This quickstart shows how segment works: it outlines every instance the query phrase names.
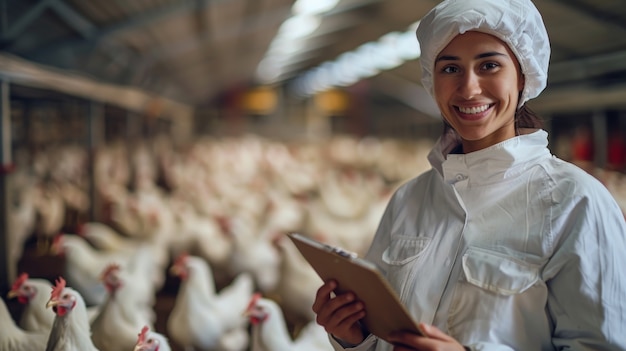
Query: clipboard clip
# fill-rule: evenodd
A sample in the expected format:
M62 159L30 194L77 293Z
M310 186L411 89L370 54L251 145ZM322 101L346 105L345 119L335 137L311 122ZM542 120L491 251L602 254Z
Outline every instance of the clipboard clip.
M358 256L356 253L352 252L336 247L331 247L331 252L332 252L342 257L350 259L354 259L358 257Z

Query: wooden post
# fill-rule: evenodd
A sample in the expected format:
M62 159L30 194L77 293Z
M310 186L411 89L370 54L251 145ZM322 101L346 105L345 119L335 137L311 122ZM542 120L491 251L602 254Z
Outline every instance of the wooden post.
M97 149L102 145L104 137L104 106L100 103L91 101L93 102L89 102L87 116L88 136L87 145L90 157L89 161L90 173L90 194L91 204L90 215L91 221L100 221L102 214L102 202L97 190L95 182L95 158Z
M13 255L10 251L12 237L11 236L9 223L10 219L9 215L11 207L10 174L13 169L11 143L11 119L10 96L9 92L10 88L8 81L4 80L0 82L0 111L1 115L0 128L0 293L4 294L9 289L11 282L16 278L16 262L10 259Z

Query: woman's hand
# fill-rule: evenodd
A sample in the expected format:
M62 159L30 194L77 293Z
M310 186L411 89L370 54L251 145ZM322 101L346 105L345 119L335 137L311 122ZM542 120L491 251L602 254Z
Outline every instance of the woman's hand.
M462 351L467 350L453 338L444 333L435 327L420 323L419 326L425 336L421 336L416 334L404 332L393 333L388 341L394 345L393 351Z
M358 321L365 316L364 303L357 301L354 293L345 293L332 297L331 294L337 286L336 281L329 281L318 289L312 309L317 315L317 323L324 327L326 331L341 340L351 344L358 344L362 342L367 335Z

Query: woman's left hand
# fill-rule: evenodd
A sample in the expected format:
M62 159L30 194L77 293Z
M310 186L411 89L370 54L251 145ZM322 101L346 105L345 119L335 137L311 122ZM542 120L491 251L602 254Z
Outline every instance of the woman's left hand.
M444 333L437 328L420 322L419 326L425 336L404 332L393 333L388 341L394 345L393 351L465 351L464 346L448 335Z

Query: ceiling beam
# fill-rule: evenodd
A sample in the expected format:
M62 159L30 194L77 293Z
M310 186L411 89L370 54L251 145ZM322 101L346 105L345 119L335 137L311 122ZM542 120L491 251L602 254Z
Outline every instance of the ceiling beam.
M195 50L210 41L214 45L218 43L234 40L238 38L250 35L274 26L278 26L288 15L292 6L286 6L270 12L265 12L245 18L240 22L245 23L243 29L236 23L221 29L217 32L210 30L205 31L195 36L190 36L180 41L174 43L170 43L166 46L157 47L141 56L141 61L136 63L134 73L128 82L134 82L147 73L156 65L160 62L172 59L189 52ZM221 53L216 53L215 56L219 55Z
M56 0L40 0L37 4L30 8L27 12L23 14L18 18L8 27L6 31L3 31L1 38L2 43L0 44L3 48L9 43L13 41L47 9Z
M549 84L559 84L583 81L590 81L594 78L614 72L618 72L622 73L626 71L626 50L624 50L602 55L598 55L574 60L552 63L549 68L548 77Z
M97 28L93 23L61 0L53 0L51 4L51 9L59 15L64 21L67 25L71 27L76 31L84 38L88 39L97 29Z
M92 48L102 41L119 34L148 26L154 23L165 19L194 11L197 11L213 1L225 1L223 0L181 0L167 6L163 6L156 9L137 14L117 23L102 27L97 30L93 31L85 38L68 38L35 47L30 50L23 51L21 54L32 59L41 59L59 51L75 51Z
M622 30L626 30L626 23L624 23L623 18L618 14L613 13L599 10L597 6L589 6L586 2L579 0L553 0L551 1L556 2L572 9L600 23L604 26L609 25L619 28Z
M240 23L235 23L216 32L210 30L200 33L196 36L189 37L175 43L171 43L166 46L158 47L144 55L145 60L144 64L153 63L170 59L195 49L207 42L209 40L213 43L218 43L233 40L253 34L271 27L276 26L286 19L290 10L290 6L277 9L270 12L263 12L242 19L243 27Z
M32 24L47 10L52 10L63 20L65 24L72 28L84 38L89 38L91 34L96 31L96 26L89 20L61 0L41 0L15 21L2 35L0 39L0 46L4 49L10 48L13 42Z

